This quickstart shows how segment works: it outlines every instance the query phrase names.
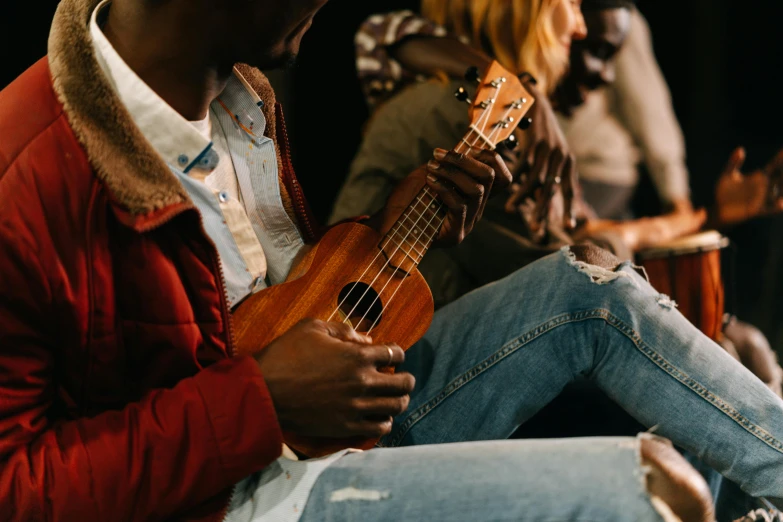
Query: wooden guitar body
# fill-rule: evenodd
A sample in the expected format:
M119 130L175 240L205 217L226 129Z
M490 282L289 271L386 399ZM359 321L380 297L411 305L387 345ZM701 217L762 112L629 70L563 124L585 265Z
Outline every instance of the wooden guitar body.
M250 296L239 305L233 315L236 351L237 355L251 355L263 348L304 318L340 321L355 307L354 316L360 318L369 307L368 317L361 324L354 318L356 330L365 333L380 312L380 317L370 333L375 344L395 343L406 350L423 336L431 322L434 311L434 304L430 290L423 276L415 269L408 274L391 266L379 248L383 237L370 227L356 223L346 223L331 228L292 272L294 279L268 288ZM321 456L349 447L368 449L378 441L357 438L350 440L299 437L285 432L284 439L289 446L305 455L313 457ZM332 314L351 288L353 297L343 301L343 313Z

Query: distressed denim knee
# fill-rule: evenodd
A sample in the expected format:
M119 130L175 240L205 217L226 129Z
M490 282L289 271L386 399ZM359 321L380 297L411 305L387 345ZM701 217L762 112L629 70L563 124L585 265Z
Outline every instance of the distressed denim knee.
M589 276L598 284L603 284L621 277L627 277L629 268L634 270L649 283L649 279L643 267L635 265L629 261L622 261L611 253L594 245L574 245L561 248L569 263L579 271ZM677 308L677 303L667 295L656 291L656 302L661 306L668 309Z

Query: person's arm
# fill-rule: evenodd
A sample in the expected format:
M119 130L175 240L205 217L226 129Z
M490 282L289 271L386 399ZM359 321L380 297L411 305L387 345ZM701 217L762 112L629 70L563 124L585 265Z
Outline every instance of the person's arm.
M58 331L59 320L67 320L68 296L62 293L67 284L56 279L56 271L44 269L35 248L24 245L9 224L0 223L0 356L0 520L9 521L129 520L150 522L167 519L205 502L252 472L262 469L281 454L282 437L272 401L257 363L249 357L226 360L209 367L169 389L158 389L121 409L67 421L51 416L57 402L57 379L60 371L63 337Z
M364 22L356 36L357 70L363 90L371 107L389 98L416 77L444 76L454 79L462 78L469 67L477 67L481 73L493 61L490 57L458 39L446 35L443 29L409 11L404 11L382 15L373 15ZM526 76L523 80L525 87L536 101L528 114L533 122L527 131L517 130L516 134L524 152L515 156L521 160L510 166L517 180L523 172L525 179L519 184L520 190L515 193L517 202L533 197L533 193L537 191L535 219L530 222L532 226L544 227L552 199L557 190L561 190L565 198L563 224L566 229L572 229L575 223L575 213L572 207L577 181L576 169L564 136L547 97L536 85L536 80Z
M646 21L637 9L633 9L629 34L624 46L617 56L616 77L612 90L616 97L620 119L627 127L642 150L645 162L663 204L675 210L690 210L690 192L687 168L685 162L685 146L682 132L673 110L670 92L654 55L650 31Z
M703 208L695 211L685 211L650 217L645 217L627 221L597 220L588 221L575 237L584 238L612 237L614 242L623 246L630 259L632 254L641 250L657 246L688 234L694 233L701 229L707 220L707 212Z
M399 48L402 41L412 37L432 38L433 42L446 35L445 29L410 11L404 10L372 15L363 21L354 37L357 75L368 106L374 108L397 92L403 87L415 81L418 72L427 72L428 69L409 68L401 66L394 53ZM465 72L464 67L460 74Z

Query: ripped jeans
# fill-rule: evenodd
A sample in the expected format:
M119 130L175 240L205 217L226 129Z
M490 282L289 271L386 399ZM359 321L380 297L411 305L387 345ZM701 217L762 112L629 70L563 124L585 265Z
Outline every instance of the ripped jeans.
M585 438L503 441L580 374L590 379L637 420L703 460L753 496L783 497L783 402L755 376L692 325L627 262L613 272L576 261L568 250L547 256L501 280L478 289L438 311L425 337L408 351L401 369L415 374L417 381L408 410L395 419L392 432L381 441L382 448L341 456L321 473L311 492L300 521L483 520L660 520L642 485L637 438Z

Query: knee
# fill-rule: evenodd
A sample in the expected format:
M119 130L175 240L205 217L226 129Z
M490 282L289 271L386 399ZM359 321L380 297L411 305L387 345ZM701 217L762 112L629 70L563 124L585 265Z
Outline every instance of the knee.
M740 361L779 396L783 395L780 384L783 380L783 373L776 355L764 334L757 328L750 324L735 319L724 328L725 337L735 346Z
M621 264L621 260L609 251L592 244L578 244L569 247L577 261L579 261L609 270L615 270Z
M669 517L662 513L665 520L678 520L684 522L715 522L715 516L712 496L706 482L700 473L667 441L649 437L641 439L642 462L649 470L646 477L647 490L657 503L664 503L665 507L659 506L659 511L670 511Z

